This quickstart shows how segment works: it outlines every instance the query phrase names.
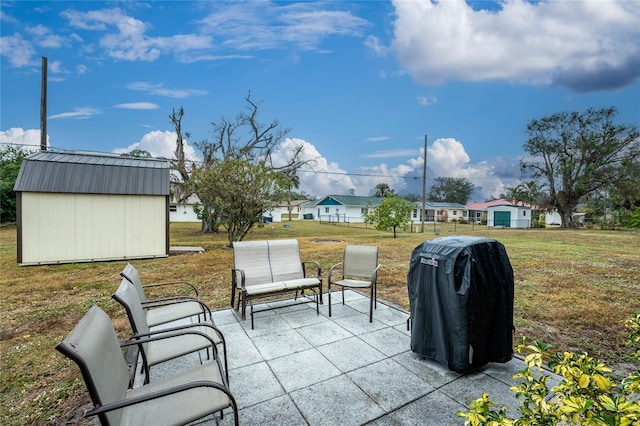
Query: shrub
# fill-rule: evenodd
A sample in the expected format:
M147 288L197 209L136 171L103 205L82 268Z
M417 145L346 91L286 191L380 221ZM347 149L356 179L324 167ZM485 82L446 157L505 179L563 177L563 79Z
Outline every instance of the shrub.
M506 406L497 411L491 409L493 403L486 393L472 403L469 412L459 412L458 415L466 418L465 425L554 425L559 423L589 425L637 425L640 420L640 368L635 372L618 381L604 364L585 353L580 355L568 352L552 352L549 345L536 342L526 344L524 337L516 348L517 354L526 352L524 369L513 377L521 380L520 384L511 388L518 398L524 398L519 407L521 416L515 420L506 416ZM640 312L624 322L631 331L626 344L634 349L633 357L640 362ZM563 378L560 384L549 390L548 383L550 376L544 373L542 365L546 358L552 371Z
M625 227L632 228L640 228L640 207L636 207L636 209L635 210L627 220L625 224Z

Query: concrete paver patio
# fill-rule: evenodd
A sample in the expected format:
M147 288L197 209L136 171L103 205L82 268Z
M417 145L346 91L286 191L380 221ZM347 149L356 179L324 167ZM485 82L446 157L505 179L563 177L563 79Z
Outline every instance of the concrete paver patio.
M227 342L230 386L238 405L240 424L317 425L389 425L457 425L465 423L456 413L469 407L471 401L487 392L498 406L506 406L510 415L517 415L518 401L509 388L515 383L512 376L524 367L523 361L517 357L504 364L492 363L478 370L464 374L455 373L434 362L413 354L410 349L410 332L406 330L407 312L378 301L373 323L368 322L369 298L348 290L344 306L338 293L333 297L332 318L328 316L328 298L324 297L319 316L315 311L315 304L302 304L256 313L254 331L250 319L242 321L232 308L213 312L215 324L223 333ZM190 363L199 362L198 357L192 356L169 362L152 368L151 380L176 373ZM233 414L227 410L223 419L209 418L197 424L233 424Z

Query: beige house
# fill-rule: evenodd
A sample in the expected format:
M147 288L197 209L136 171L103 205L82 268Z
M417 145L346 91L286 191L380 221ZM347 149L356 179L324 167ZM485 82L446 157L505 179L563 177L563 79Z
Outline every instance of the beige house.
M17 194L17 262L22 265L82 262L140 258L165 257L169 255L169 161L160 159L129 157L103 154L38 152L30 155L23 160L14 188Z

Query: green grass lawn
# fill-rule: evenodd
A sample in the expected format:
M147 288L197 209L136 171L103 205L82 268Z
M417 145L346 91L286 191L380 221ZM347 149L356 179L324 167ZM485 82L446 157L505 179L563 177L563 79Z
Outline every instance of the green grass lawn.
M523 335L551 343L560 350L587 351L621 373L632 360L623 344L625 333L621 321L640 309L640 233L631 231L608 231L581 229L488 229L484 226L438 224L439 236L462 234L482 236L497 239L505 245L515 273L515 339ZM127 261L21 267L16 264L16 227L0 228L0 355L0 424L27 424L58 423L78 418L80 407L89 402L78 369L53 349L94 302L110 314L122 338L126 338L129 326L123 309L110 297L119 284L119 273ZM372 244L380 247L379 297L408 309L406 278L411 252L421 242L435 237L433 225L427 225L424 233L401 232L394 239L391 232L379 232L365 225L321 224L310 220L268 224L251 232L245 240L295 238L299 239L302 259L320 261L325 279L329 266L341 260L343 244ZM201 245L207 252L199 254L178 255L160 259L131 261L140 271L144 282L185 279L197 285L203 300L213 308L225 308L229 305L232 256L225 234L201 234L199 224L171 224L171 245Z

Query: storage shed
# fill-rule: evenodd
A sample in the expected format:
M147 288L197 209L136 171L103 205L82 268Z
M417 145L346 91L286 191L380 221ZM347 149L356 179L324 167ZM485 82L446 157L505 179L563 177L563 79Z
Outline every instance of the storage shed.
M139 258L166 257L169 253L169 161L160 159L116 156L107 154L38 152L28 156L23 160L14 188L17 198L17 262L23 265L100 261Z
M531 228L531 208L527 206L523 206L511 204L503 204L488 207L487 220L487 225L491 227Z

